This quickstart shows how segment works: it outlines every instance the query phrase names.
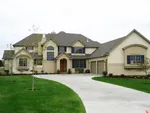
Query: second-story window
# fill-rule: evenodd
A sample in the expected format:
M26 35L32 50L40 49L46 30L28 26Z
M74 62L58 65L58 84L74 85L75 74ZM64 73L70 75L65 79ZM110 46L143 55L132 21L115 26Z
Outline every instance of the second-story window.
M49 61L54 60L54 47L52 46L48 46L47 49L47 60Z
M64 47L60 46L58 49L59 54L61 52L66 52L66 47Z
M54 47L53 46L49 46L48 45L47 50L54 50Z
M85 53L85 48L81 47L73 47L72 49L72 53Z
M54 52L47 52L47 60L49 61L54 60Z

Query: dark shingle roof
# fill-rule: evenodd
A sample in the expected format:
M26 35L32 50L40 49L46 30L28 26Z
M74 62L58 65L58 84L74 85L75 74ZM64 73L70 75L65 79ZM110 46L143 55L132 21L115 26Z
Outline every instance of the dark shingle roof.
M9 59L12 59L14 54L14 50L4 50L3 59L7 59L5 60Z
M105 56L109 54L112 49L116 46L122 42L120 41L123 41L126 36L121 38L120 38L107 42L100 45L99 48L88 58L93 58Z
M51 39L52 40L59 46L71 46L74 42L79 40L87 47L98 47L100 43L96 41L94 41L90 39L89 38L87 43L87 37L84 36L80 34L74 34L62 32L61 32L57 34L46 34L47 41ZM13 45L14 47L17 46L38 46L38 42L40 42L42 38L42 34L31 34L31 35L27 37Z
M24 47L29 46L38 46L38 42L40 42L42 38L42 34L32 34L26 37L20 41L16 43L13 45L14 47L17 46L26 46Z

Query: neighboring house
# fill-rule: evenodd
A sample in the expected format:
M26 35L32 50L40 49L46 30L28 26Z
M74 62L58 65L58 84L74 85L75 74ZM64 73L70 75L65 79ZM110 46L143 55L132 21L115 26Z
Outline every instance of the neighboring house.
M13 45L15 50L5 50L3 57L5 66L5 70L9 70L10 73L19 74L30 74L34 71L41 73L41 72L48 73L55 73L59 70L65 73L70 69L74 73L76 68L84 68L84 72L87 68L93 73L98 74L102 74L103 71L107 71L108 73L112 73L115 75L125 74L126 75L139 75L144 74L139 68L137 63L144 62L144 58L146 57L150 58L150 41L141 34L136 30L134 29L127 35L121 38L107 42L102 44L98 42L92 40L80 34L73 34L62 32L55 34L44 34L46 35L38 34L33 34L25 38L17 43Z

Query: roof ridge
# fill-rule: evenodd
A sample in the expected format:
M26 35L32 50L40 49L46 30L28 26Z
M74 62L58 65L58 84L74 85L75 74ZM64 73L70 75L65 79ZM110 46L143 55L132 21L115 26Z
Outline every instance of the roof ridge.
M102 45L107 43L115 41L126 37L127 36L123 36L123 37L113 39L109 41L102 43L101 42Z

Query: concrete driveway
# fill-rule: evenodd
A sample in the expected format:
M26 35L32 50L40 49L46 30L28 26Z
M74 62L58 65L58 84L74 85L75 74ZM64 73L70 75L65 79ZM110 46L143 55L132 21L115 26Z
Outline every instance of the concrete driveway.
M145 113L145 110L150 109L150 94L145 93L127 88L122 87L114 85L101 82L95 81L91 79L94 76L86 75L76 75L78 74L72 75L66 75L62 74L64 75L35 75L35 77L47 79L57 81L66 85L73 89L80 97L82 100L86 109L86 112L89 113Z

